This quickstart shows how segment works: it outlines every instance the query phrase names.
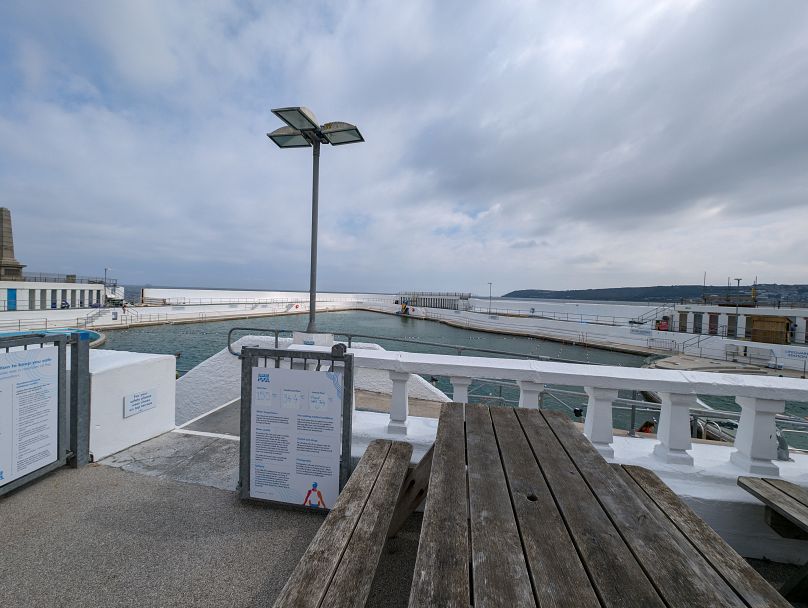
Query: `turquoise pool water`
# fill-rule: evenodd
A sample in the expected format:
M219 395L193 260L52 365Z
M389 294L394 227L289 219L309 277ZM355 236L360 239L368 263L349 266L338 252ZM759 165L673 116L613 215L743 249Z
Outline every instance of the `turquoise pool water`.
M450 354L456 354L455 344L467 349L481 348L584 362L639 367L648 361L646 357L531 338L500 335L457 328L435 322L370 312L353 311L321 313L316 317L320 331L337 333L346 332L376 336L381 339L357 339L376 342L390 350ZM233 327L247 327L263 330L304 330L308 320L306 314L189 324L152 326L109 331L103 348L178 355L177 367L181 374L226 347L228 331ZM519 400L516 386L474 382L470 389L470 402L513 404ZM569 413L571 408L585 405L585 398L573 396L546 397L543 405ZM719 409L739 411L733 399L709 398L704 401ZM808 404L789 401L786 412L805 417L808 413ZM627 410L615 410L615 427L629 428L630 414ZM803 435L788 433L787 438L792 445L808 447ZM447 378L434 378L436 386L451 396L452 388ZM438 346L397 342L394 338L407 338L442 344ZM656 414L637 411L635 428ZM466 350L463 354L471 356L502 356ZM620 397L633 397L629 391L623 391ZM235 339L250 332L239 332ZM563 387L581 391L580 387Z

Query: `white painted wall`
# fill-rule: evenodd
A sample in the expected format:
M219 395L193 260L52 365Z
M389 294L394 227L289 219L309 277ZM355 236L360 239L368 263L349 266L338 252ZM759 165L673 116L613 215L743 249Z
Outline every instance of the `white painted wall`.
M8 289L16 290L17 311L34 311L41 312L50 311L52 292L56 291L56 305L58 310L62 301L62 291L67 290L66 298L68 302L72 302L72 292L76 290L76 304L73 308L79 308L80 297L78 292L85 290L85 309L89 307L89 301L86 295L88 290L92 290L94 302L96 297L95 291L100 291L102 300L104 288L101 284L75 283L59 283L24 281L0 281L0 311L7 311ZM42 310L40 297L42 289L46 291L46 307ZM30 308L30 291L35 291L34 307Z
M175 388L176 368L175 357L168 355L158 355L107 350L92 350L90 354L90 399L91 403L90 438L90 451L96 461L117 452L171 430L175 427ZM124 419L124 397L144 390L153 390L156 407Z
M143 299L167 300L171 303L201 304L221 302L290 301L299 301L308 302L309 292L280 291L224 290L204 289L143 288ZM317 292L317 302L353 302L364 301L387 302L392 303L395 299L394 295L384 294L339 293L325 292Z

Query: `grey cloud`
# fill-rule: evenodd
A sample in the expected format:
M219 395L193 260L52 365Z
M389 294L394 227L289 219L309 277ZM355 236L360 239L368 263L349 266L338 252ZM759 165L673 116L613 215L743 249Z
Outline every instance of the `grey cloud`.
M728 266L750 265L780 282L805 280L799 265L777 263L805 248L808 142L808 6L798 0L764 3L748 0L642 2L491 5L483 2L325 2L300 4L140 3L3 3L0 18L0 198L14 212L19 253L33 269L87 272L111 264L122 278L155 283L222 284L299 288L306 287L311 158L307 151L278 151L262 135L276 124L269 107L303 102L326 119L344 119L361 125L366 144L323 150L321 170L321 285L333 289L396 289L400 285L475 290L482 274L493 276L503 290L528 286L577 287L676 279L698 266L722 275ZM725 249L726 241L745 242L769 231L783 236L761 254ZM682 262L656 252L661 246L684 251Z

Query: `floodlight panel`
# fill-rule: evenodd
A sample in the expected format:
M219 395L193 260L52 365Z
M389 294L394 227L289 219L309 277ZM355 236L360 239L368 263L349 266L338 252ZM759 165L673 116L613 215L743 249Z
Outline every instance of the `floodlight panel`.
M271 133L267 133L268 137L281 148L289 148L308 147L312 144L297 130L290 127L281 127Z
M313 113L308 108L302 107L285 108L273 109L272 112L288 125L296 129L303 130L316 130L318 125Z
M339 145L363 142L364 139L357 127L349 123L339 122L334 122L323 125L322 130L323 134L332 145Z

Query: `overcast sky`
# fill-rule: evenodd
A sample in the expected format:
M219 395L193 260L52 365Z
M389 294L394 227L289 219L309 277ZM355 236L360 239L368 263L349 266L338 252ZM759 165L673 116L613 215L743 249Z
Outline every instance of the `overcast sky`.
M725 284L728 276L771 282L808 282L808 1L792 0L514 2L349 2L5 1L0 6L0 204L13 210L17 258L31 270L101 275L105 266L126 284L306 289L308 285L311 173L309 149L279 150L264 135L279 125L270 108L306 104L321 121L342 120L358 124L367 143L323 149L321 163L319 286L322 290L393 291L401 289L458 290L499 294L518 288L556 289L702 282Z

